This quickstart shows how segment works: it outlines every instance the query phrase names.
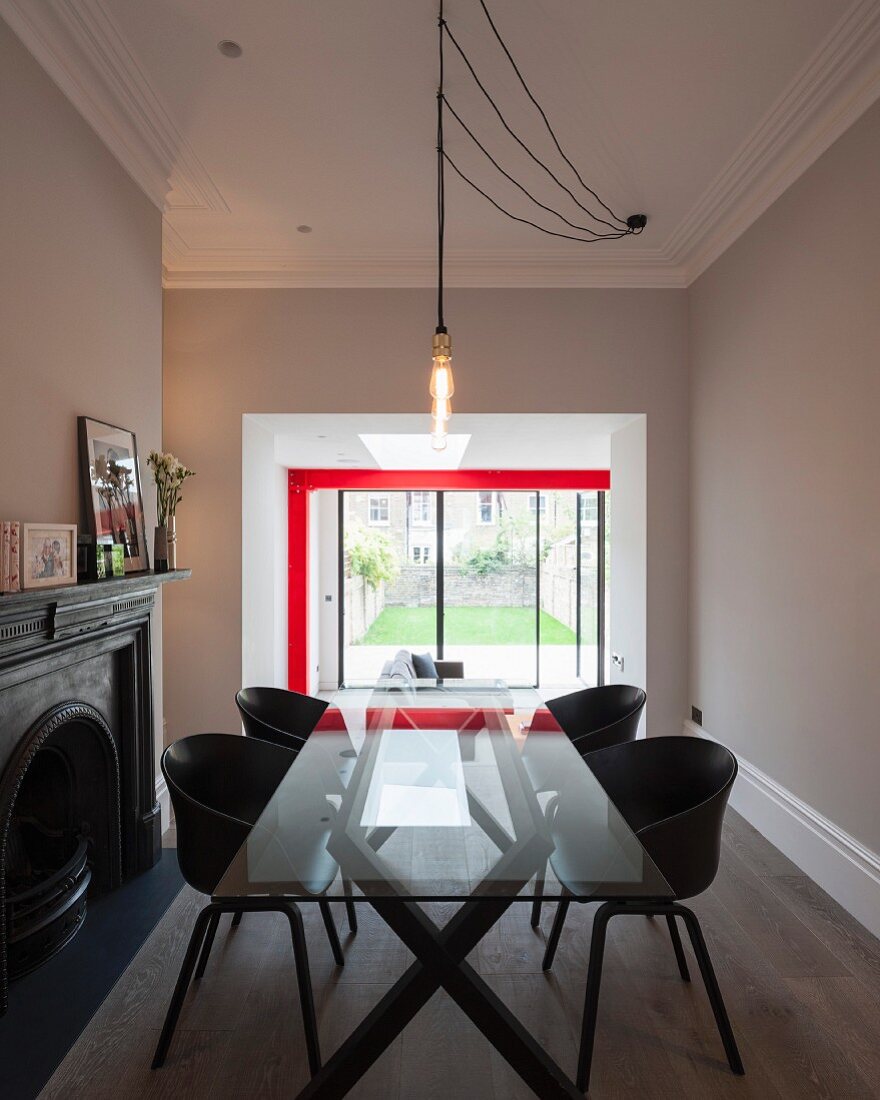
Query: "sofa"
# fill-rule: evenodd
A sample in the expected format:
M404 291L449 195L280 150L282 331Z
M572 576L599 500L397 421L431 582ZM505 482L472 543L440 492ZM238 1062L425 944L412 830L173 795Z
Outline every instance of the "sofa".
M414 656L411 651L400 649L393 658L385 662L380 673L380 680L385 681L396 681L396 683L382 685L388 687L398 687L402 690L419 687L412 682L418 680L426 680L441 681L445 679L464 679L464 662L442 660L436 661L428 653Z

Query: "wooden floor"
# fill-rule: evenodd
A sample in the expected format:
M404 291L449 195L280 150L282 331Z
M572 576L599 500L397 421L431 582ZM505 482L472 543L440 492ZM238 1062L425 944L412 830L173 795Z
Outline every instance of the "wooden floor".
M744 821L729 810L721 871L712 890L692 903L703 924L746 1067L744 1079L730 1075L693 958L693 984L681 983L663 921L616 917L610 926L591 1091L593 1097L707 1098L880 1098L880 944ZM186 888L150 938L43 1091L52 1098L291 1098L307 1080L288 929L275 915L247 915L238 930L229 934L225 917L205 977L187 1003L166 1066L152 1073L148 1064L200 898ZM471 961L556 1059L574 1075L592 906L572 906L553 973L544 976L539 968L553 907L547 906L541 931L532 931L526 905L514 907L478 948ZM532 1095L444 993L439 993L349 1095L369 1100L518 1100ZM331 1053L405 968L410 956L367 906L360 907L361 929L357 937L342 936L348 964L336 970L315 910L304 905L324 1055Z

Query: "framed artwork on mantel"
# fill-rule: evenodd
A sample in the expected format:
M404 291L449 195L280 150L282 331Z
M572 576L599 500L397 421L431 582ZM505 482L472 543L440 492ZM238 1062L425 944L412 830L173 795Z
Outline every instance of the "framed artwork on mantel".
M88 523L97 543L113 542L123 544L125 573L147 570L149 565L136 439L132 431L87 417L77 417L82 484Z
M77 581L77 530L76 525L23 523L20 543L22 588L28 589L75 585Z

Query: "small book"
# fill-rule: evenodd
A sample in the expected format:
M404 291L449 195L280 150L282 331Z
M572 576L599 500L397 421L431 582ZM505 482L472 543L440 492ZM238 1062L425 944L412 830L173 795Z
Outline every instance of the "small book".
M8 521L3 521L0 536L2 539L2 546L0 546L0 591L5 592L9 592L10 568L10 555L11 523Z
M10 527L9 585L9 591L14 592L19 591L21 586L20 569L20 522L12 521Z

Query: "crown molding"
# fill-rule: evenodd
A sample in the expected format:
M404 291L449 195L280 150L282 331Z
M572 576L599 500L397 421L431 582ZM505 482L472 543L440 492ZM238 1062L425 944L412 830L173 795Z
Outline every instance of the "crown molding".
M857 0L728 162L661 249L669 262L683 268L687 285L699 276L800 176L880 97L880 4L875 0Z
M532 252L449 256L446 268L448 285L463 287L687 287L707 268L880 97L880 3L876 0L856 0L660 249L621 249L617 255L573 253L570 257ZM166 253L166 287L431 286L435 278L434 256L398 255L342 256L311 259L291 253L189 249L178 237L177 248Z
M183 245L180 236L172 231L166 234L164 284L166 288L273 288L344 287L355 288L434 287L436 283L436 254L432 252L410 252L309 256L291 253L245 250L192 250ZM683 270L667 261L657 250L633 249L616 256L606 254L586 261L582 252L566 254L539 252L446 252L443 279L448 287L551 288L684 288Z
M162 210L228 212L229 208L208 173L170 117L123 38L113 19L99 0L0 0L0 14L150 200Z

